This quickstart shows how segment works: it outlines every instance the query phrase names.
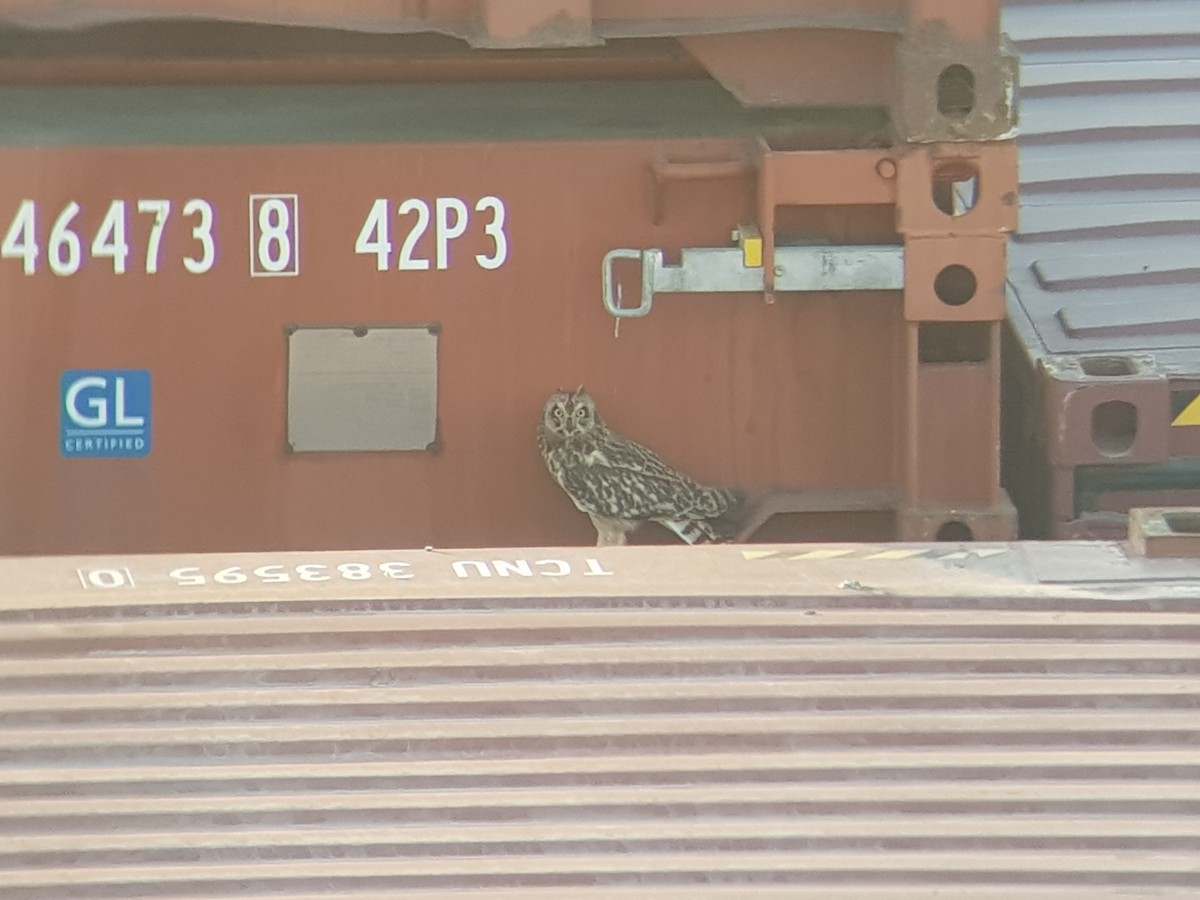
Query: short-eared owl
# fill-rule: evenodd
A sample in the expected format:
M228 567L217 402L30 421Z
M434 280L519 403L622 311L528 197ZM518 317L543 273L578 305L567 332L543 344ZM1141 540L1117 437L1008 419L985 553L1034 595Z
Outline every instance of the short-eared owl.
M588 514L597 531L597 546L625 544L627 535L649 520L661 523L689 543L727 540L743 498L738 491L701 486L666 463L649 449L607 428L590 396L581 387L573 392L560 391L552 395L545 405L538 433L539 448L550 473L579 509Z

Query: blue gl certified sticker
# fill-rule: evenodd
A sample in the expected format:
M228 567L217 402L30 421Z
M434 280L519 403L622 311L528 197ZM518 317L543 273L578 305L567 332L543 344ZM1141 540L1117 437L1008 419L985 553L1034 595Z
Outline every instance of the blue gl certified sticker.
M60 444L62 456L70 458L146 457L151 451L152 418L151 373L144 370L73 370L64 372L61 379Z

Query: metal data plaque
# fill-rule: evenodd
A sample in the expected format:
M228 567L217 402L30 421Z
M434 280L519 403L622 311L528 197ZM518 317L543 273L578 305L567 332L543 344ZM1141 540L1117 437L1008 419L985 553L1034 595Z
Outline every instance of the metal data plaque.
M437 449L437 328L431 326L370 328L332 327L297 328L288 333L288 440L292 451L396 451Z

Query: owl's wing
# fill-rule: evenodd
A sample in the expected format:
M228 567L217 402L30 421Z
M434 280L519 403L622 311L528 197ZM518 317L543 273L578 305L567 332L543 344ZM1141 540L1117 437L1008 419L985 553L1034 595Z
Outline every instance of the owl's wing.
M627 440L607 442L588 449L578 464L564 473L565 487L574 499L586 503L586 511L616 518L643 519L662 517L712 516L720 513L710 496L713 492L701 487L665 462L646 447Z
M597 464L610 467L614 469L636 474L644 478L661 479L665 482L674 484L680 487L695 486L694 482L687 476L664 461L651 449L628 439L611 441L599 446L589 455L594 456Z

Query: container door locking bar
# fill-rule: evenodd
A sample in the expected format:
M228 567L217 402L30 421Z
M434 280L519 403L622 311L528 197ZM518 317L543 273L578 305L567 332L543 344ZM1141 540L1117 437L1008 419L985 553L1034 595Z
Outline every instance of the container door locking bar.
M762 267L747 266L743 248L683 248L679 265L666 265L662 250L615 249L606 254L603 264L603 301L608 312L617 319L643 317L650 313L655 293L763 293L765 288ZM904 248L898 245L846 246L784 246L775 248L775 290L784 292L904 290ZM642 268L641 300L637 307L622 307L612 266L617 259L639 260Z

